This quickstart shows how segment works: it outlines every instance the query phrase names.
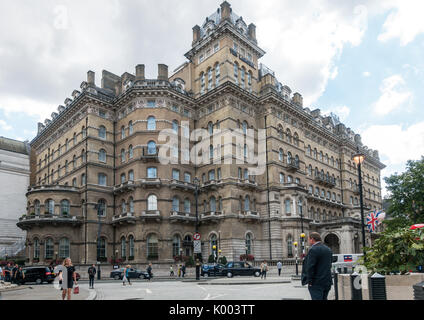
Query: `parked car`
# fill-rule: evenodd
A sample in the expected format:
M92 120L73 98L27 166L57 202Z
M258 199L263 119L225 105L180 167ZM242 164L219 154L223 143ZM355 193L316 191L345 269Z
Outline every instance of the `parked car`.
M205 277L214 276L219 276L226 275L222 273L222 271L225 267L225 265L221 264L213 263L209 263L207 264L203 264L201 270L201 276Z
M44 282L51 283L55 280L55 276L48 267L25 267L27 268L23 268L23 271L25 276L23 280L23 283L34 282L37 284L41 284Z
M222 270L223 274L230 278L234 276L252 276L259 277L261 273L260 268L254 267L247 262L239 261L235 262L228 262Z
M129 271L129 275L127 276L131 279L137 279L143 277L143 279L149 279L149 277L148 273L140 270L137 270L132 268ZM124 268L120 268L122 269L112 271L110 274L110 278L112 278L116 280L122 280L124 273L123 275Z

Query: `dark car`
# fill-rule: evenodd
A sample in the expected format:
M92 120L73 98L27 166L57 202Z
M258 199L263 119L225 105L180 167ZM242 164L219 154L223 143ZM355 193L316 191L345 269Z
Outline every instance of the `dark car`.
M240 261L242 262L228 262L225 266L222 271L223 274L230 278L234 276L252 276L259 277L261 273L260 268L254 267L248 263L246 262Z
M225 267L223 264L211 263L207 264L203 264L201 270L201 276L205 277L214 276L219 276L226 275L222 273L222 271Z
M44 282L51 283L55 280L55 276L48 267L26 267L28 268L23 268L23 271L25 276L22 282L25 283L30 282L34 282L37 284L41 284Z
M143 277L143 279L149 279L149 277L148 273L140 270L138 270L131 268L129 271L128 277L131 279L137 279ZM110 274L110 278L112 278L116 280L122 280L124 275L123 273L124 269L125 268L120 268L122 269L112 271Z

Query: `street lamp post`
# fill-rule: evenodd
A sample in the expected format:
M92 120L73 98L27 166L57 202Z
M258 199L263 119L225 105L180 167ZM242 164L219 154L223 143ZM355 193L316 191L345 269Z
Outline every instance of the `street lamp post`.
M296 242L293 243L295 247L295 255L296 271L296 276L298 276L298 247L297 249L298 243Z
M198 198L199 184L200 182L198 178L196 176L193 180L195 187L195 212L196 218L195 227L195 231L197 234L199 230L199 226L198 207ZM197 253L196 254L196 258L199 259L200 259L199 255L201 254Z
M101 219L102 209L102 204L96 204L95 207L96 211L97 209L98 221L98 228L97 247L97 266L98 264L97 279L100 280L101 278L101 265L100 258L101 250Z
M216 245L213 245L212 249L213 249L215 264L217 261L217 256L216 247L217 249Z
M353 160L356 164L358 168L359 189L360 197L360 208L361 218L362 240L364 260L365 261L366 261L366 257L365 248L366 245L365 240L365 231L364 216L363 195L362 179L361 166L365 159L365 155L359 151L359 147L357 147L357 153L353 156Z
M302 251L301 258L303 259L305 256L305 236L306 238L305 232L304 234L302 229L302 232L300 236L301 238L301 244L302 248L301 246Z

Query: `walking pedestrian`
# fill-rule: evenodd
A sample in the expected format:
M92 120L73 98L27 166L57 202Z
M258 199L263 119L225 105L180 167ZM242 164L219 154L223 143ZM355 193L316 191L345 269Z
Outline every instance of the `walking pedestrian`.
M147 268L147 271L149 278L148 280L150 281L153 276L152 271L152 265L150 262Z
M178 265L178 272L177 270L178 274L178 277L181 277L181 265Z
M1 265L0 266L0 281L3 281L4 277L3 276L3 269Z
M266 274L268 270L268 267L266 262L265 259L261 265L261 279L265 278L266 280Z
M90 289L94 289L94 282L95 276L97 272L97 271L94 264L90 267L89 267L88 271L89 279L89 287Z
M24 282L25 275L22 268L23 267L19 267L19 268L16 273L16 284L19 286L23 284Z
M302 268L302 285L308 285L308 289L312 300L327 300L328 294L331 288L332 284L331 265L332 267L332 250L323 244L320 234L313 232L308 236L308 241L311 246L303 264L304 268Z
M171 264L170 267L170 276L174 276L173 266Z
M12 281L10 282L15 283L16 283L16 276L17 272L19 269L19 268L18 264L14 264L16 265L12 268Z
M280 261L277 262L278 276L281 276L282 264L282 262Z
M62 301L63 299L64 301L67 296L67 300L71 300L72 288L73 290L74 285L77 286L77 282L75 269L70 258L68 257L69 258L65 258L62 265L67 269L65 270L60 270L59 272L59 276L61 280L62 290ZM65 272L66 274L63 273Z
M127 265L124 270L123 274L124 274L123 280L123 284L124 286L126 285L125 282L128 281L128 284L131 285L132 285L131 281L130 280L130 276L129 274L131 266L129 265Z
M201 263L198 258L197 260L196 258L196 280L200 280L200 275Z
M181 268L182 274L183 279L185 277L186 269L185 263L184 263Z
M4 271L5 273L5 282L11 282L11 267L10 263L7 263L7 264Z

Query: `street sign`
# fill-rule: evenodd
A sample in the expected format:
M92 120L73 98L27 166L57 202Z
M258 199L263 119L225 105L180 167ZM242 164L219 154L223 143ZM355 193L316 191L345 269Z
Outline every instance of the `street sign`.
M201 238L201 237L200 233L196 233L193 235L193 239L196 240L200 240Z
M195 240L193 241L194 253L201 253L201 241L199 240Z

